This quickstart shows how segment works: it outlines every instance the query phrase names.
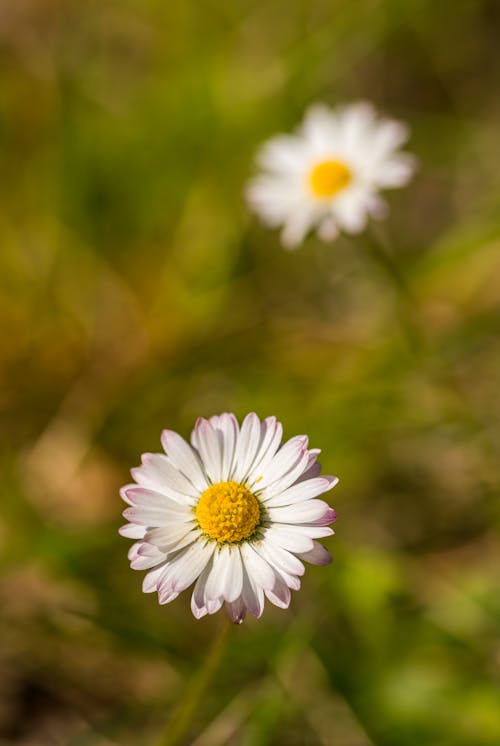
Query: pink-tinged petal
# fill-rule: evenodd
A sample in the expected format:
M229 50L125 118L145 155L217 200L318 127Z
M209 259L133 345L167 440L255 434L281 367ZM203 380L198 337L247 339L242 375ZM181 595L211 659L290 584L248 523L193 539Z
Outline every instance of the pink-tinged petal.
M248 573L244 563L244 574L243 581L242 600L245 606L252 615L256 618L260 618L264 608L264 592L262 586L255 581Z
M149 593L153 592L157 590L157 586L166 570L167 565L164 562L163 564L150 571L143 579L142 589L144 593Z
M222 458L221 445L218 432L212 427L211 423L203 418L199 418L196 423L195 428L195 440L206 473L213 484L221 481Z
M262 498L266 508L283 506L305 501L313 498L333 488L338 481L336 477L323 476L293 484L291 487L270 497L266 498L265 493Z
M173 591L169 591L171 592L159 593L158 600L160 605L164 605L169 603L174 600L179 596L179 592Z
M335 240L338 236L340 231L333 216L329 215L322 219L317 228L317 234L320 239L325 242L331 242Z
M164 553L160 551L155 547L150 546L143 542L136 543L129 549L128 556L132 569L137 570L143 570L155 567L164 562L166 558Z
M272 589L265 589L265 594L271 603L280 608L287 609L290 603L291 597L290 587L280 578L276 577L275 583Z
M191 447L183 438L173 431L169 430L163 430L161 438L162 445L169 459L172 463L196 488L199 492L203 492L209 485L200 461L197 455Z
M325 512L322 517L318 518L317 520L308 522L312 525L317 526L327 526L337 520L337 514L335 510L329 507Z
M332 557L330 553L323 545L318 542L314 542L314 547L310 551L299 553L300 558L310 563L316 565L325 566L331 563Z
M128 496L127 497L127 492L128 490L136 487L138 485L134 484L128 484L122 487L121 487L119 492L121 497L123 501L130 505L132 504Z
M314 499L299 503L296 503L292 505L270 508L267 511L269 519L273 522L287 524L305 524L326 525L334 520L336 515L329 505L321 500Z
M129 523L119 528L119 534L127 538L138 539L142 539L146 532L146 527L142 526L133 523Z
M226 602L226 610L231 621L236 624L241 624L245 618L247 609L241 597L232 602Z
M198 619L207 614L208 610L206 606L205 593L205 588L207 579L209 576L212 568L213 558L213 554L212 557L198 578L194 587L191 599L191 609L194 616Z
M315 478L319 477L321 473L321 465L317 462L315 458L313 460L309 455L309 463L305 470L296 481L295 484ZM309 454L311 453L309 450Z

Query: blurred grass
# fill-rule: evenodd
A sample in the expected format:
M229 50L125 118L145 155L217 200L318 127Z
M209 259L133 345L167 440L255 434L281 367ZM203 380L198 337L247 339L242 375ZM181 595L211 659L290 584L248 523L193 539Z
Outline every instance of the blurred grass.
M288 436L305 431L322 451L325 471L342 477L331 499L340 515L330 568L311 568L288 613L268 607L262 620L239 628L213 689L194 721L189 743L210 745L493 746L500 743L499 418L500 234L498 4L485 0L459 0L452 5L410 0L224 2L64 2L60 0L0 0L0 392L3 414L1 549L0 742L25 746L135 744L154 740L208 645L218 620L192 620L187 595L165 609L140 592L140 578L126 567L126 543L115 534L120 522L117 490L142 452L159 449L159 431L167 426L187 434L195 418L224 410L278 415ZM391 218L375 230L388 264L365 238L324 245L311 238L298 253L289 254L246 213L241 194L256 145L264 138L295 126L307 104L317 99L333 104L367 97L388 114L408 120L421 170L409 188L391 195Z

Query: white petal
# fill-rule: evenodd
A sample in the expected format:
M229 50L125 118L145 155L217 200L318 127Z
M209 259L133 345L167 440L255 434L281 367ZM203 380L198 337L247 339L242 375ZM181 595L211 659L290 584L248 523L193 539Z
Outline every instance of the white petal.
M238 482L244 482L252 466L261 441L261 424L259 419L255 413L249 413L245 418L242 424L238 437L235 453L234 466L232 478Z
M139 539L143 538L146 532L146 527L132 523L128 523L121 527L119 530L120 535L128 538Z
M262 479L257 485L257 489L261 491L265 490L270 484L274 483L292 470L302 458L303 455L306 451L307 439L303 436L299 436L289 440L279 449L275 455L267 465L263 474Z
M183 523L179 524L178 523L158 528L154 528L147 531L146 540L152 545L156 546L165 554L182 549L190 544L201 536L201 531L196 528L192 528L190 524Z
M304 159L304 147L300 138L288 135L278 135L266 142L257 153L256 162L263 170L277 173L285 176L300 173L303 167Z
M232 473L232 469L233 465L235 448L238 436L239 430L238 422L233 414L224 413L219 416L210 418L211 426L220 433L222 437L222 454L221 481L228 481Z
M138 487L134 489L129 489L127 493L133 503L133 507L129 507L122 513L130 522L141 524L145 526L161 526L166 525L170 522L175 523L190 522L194 520L193 512L188 508L172 501L165 496L147 489Z
M280 523L282 524L275 524L271 527L284 528L289 533L295 533L302 536L306 536L312 539L319 538L324 538L333 535L335 532L329 526L293 524Z
M386 161L379 167L378 172L374 177L374 182L381 188L396 188L405 185L410 179L415 171L416 166L416 162L414 158L407 154L400 154L396 157L395 155L391 160Z
M132 475L138 484L169 495L174 499L180 502L188 502L193 503L194 499L198 497L199 493L190 481L177 469L172 464L166 455L162 454L153 454L147 453L142 456L142 465L131 470Z
M206 599L206 606L208 614L213 614L217 612L221 607L223 603L224 599L220 597L216 599Z
M371 147L377 158L383 157L387 157L392 151L396 150L408 140L409 136L409 129L407 125L401 121L391 120L381 120L377 123L376 130L372 133L371 143Z
M334 513L328 504L321 500L314 499L292 505L273 508L268 509L268 516L272 522L296 524L303 523L310 523L318 521L330 519L329 522L332 522Z
M330 242L336 239L339 234L339 229L333 217L330 215L324 218L320 223L317 229L318 237L322 240L326 242Z
M304 450L295 465L280 478L270 484L262 491L262 498L264 501L277 495L283 492L293 485L300 477L307 467L308 459L308 455L307 450Z
M272 176L260 176L251 181L247 186L246 197L250 208L259 215L262 221L270 227L276 227L286 221L303 202L303 192L302 183L297 183L295 179L291 182L287 178Z
M242 587L242 569L241 558L237 547L230 547L224 544L214 552L212 569L206 582L205 591L205 598L210 599L223 598L228 601L233 601L240 595Z
M245 606L255 618L259 618L262 614L264 606L264 592L263 587L256 582L252 577L250 577L244 564L244 575L243 582L242 599Z
M307 552L313 549L314 545L313 539L304 534L287 530L287 527L282 524L276 524L264 530L264 536L265 540L270 540L276 545L288 551L298 553Z
M333 488L338 481L337 477L329 477L325 476L315 478L297 483L285 490L276 494L270 498L262 497L266 507L277 507L283 505L288 505L308 500L317 496Z
M292 250L298 248L303 241L309 230L313 228L316 220L316 209L304 202L301 206L297 205L293 213L288 216L286 220L280 237L282 245L285 249Z
M172 512L179 515L192 514L192 510L188 502L180 503L163 493L144 487L135 485L127 490L127 494L131 506L135 507L161 509L167 509Z
M282 571L291 575L302 576L305 571L304 565L295 555L276 544L266 535L265 539L260 544L258 550L261 555L275 568L280 572Z
M275 417L270 417L265 419L262 425L263 433L260 446L257 453L247 480L250 489L257 483L262 481L262 476L268 465L272 460L276 453L282 440L283 430L281 423L277 421Z
M255 544L248 542L241 544L240 551L246 571L253 585L265 588L272 588L275 581L275 574L271 566L258 552L256 548L258 542Z
M296 481L296 484L300 482L320 476L321 470L321 465L316 461L321 451L320 449L309 449L308 454L308 463L305 470Z
M161 603L161 597L175 592L179 593L189 587L205 568L210 560L215 546L213 542L197 541L185 549L181 550L174 558L168 560L166 570L158 584L158 591Z
M333 204L332 209L334 212L336 221L344 231L350 234L356 234L362 232L366 226L367 220L367 213L365 205L366 201L366 192L360 189L351 189L343 195L339 196Z
M208 488L208 483L199 459L189 444L183 438L173 431L169 430L163 430L161 438L162 445L170 460L177 469L201 492Z
M166 570L166 561L163 564L150 571L143 579L142 589L144 593L150 593L157 590L157 586Z
M217 432L208 421L203 418L199 418L195 427L197 446L206 472L209 478L212 483L217 483L221 481L221 472L222 462L221 443Z
M151 508L128 508L123 513L124 517L133 522L149 527L156 527L168 525L174 522L180 522L189 523L193 521L192 516L188 514L182 515L173 512L166 509L162 510Z
M338 116L329 108L322 104L317 103L310 106L305 113L303 123L300 130L304 137L314 147L317 152L324 150L329 150L336 142L339 136Z

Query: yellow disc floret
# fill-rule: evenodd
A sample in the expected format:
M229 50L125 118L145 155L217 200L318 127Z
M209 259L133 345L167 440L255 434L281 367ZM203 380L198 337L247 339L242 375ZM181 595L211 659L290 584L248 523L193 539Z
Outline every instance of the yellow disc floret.
M260 509L258 500L245 486L233 481L215 483L203 492L196 507L196 517L203 532L211 538L219 542L236 542L249 537L253 534L260 520Z
M314 195L319 198L327 198L332 196L346 187L351 180L352 176L350 169L344 163L334 160L326 160L316 164L310 172L309 179L311 189Z

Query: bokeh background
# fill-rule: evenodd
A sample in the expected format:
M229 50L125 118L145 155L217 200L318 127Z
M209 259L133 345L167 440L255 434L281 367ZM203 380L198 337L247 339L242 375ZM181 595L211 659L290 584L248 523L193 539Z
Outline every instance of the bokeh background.
M187 436L197 416L227 411L278 415L288 437L305 432L322 451L324 470L342 478L331 499L339 514L331 567L309 569L288 613L268 605L263 618L237 627L217 677L198 708L185 742L198 746L497 746L500 742L500 461L500 176L499 97L500 6L493 0L381 0L137 1L0 0L0 339L2 423L0 550L0 743L27 746L128 746L154 743L206 651L222 619L192 620L187 593L167 608L140 592L141 574L128 569L118 490L142 452L159 450L159 431L168 426ZM383 113L409 121L420 171L408 188L390 194L391 218L365 236L324 245L312 237L296 253L287 253L246 211L241 193L258 143L277 132L294 129L311 100L334 104L369 98Z

